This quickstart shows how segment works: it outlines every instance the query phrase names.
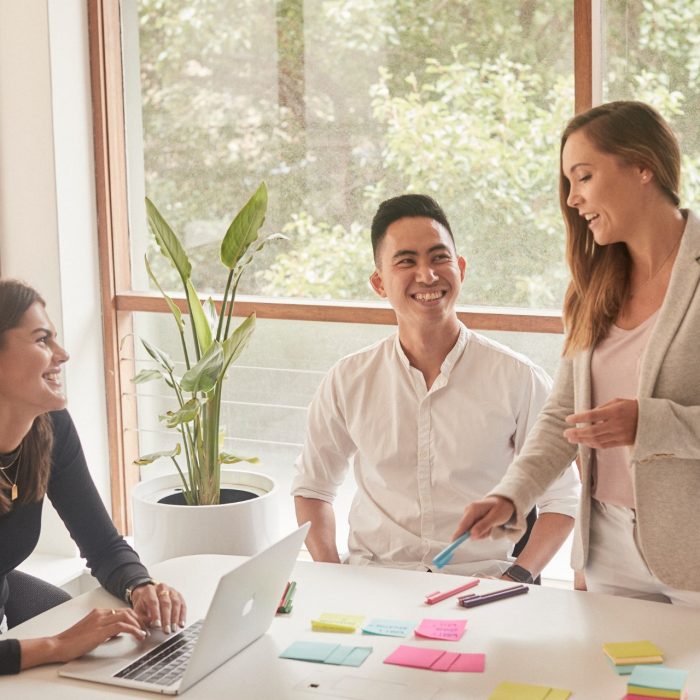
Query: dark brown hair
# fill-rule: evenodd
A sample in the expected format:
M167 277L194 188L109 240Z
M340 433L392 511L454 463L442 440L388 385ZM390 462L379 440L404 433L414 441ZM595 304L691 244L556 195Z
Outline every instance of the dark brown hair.
M570 184L561 167L561 156L568 138L580 129L599 151L616 156L624 163L644 167L653 172L655 183L675 206L679 205L680 170L681 156L677 139L666 122L657 111L645 103L632 101L617 101L598 106L578 115L571 120L562 134L560 154L560 206L567 230L566 243L567 261L572 277L565 296L563 312L566 335L563 354L570 356L578 351L594 346L608 331L618 314L629 292L631 259L626 245L621 243L599 246L595 241L586 221L567 202L570 191Z
M53 430L49 414L42 414L35 419L30 430L21 442L21 454L18 465L18 475L19 503L26 503L38 501L43 497L46 491L51 464L51 454L53 443ZM5 332L18 326L27 310L35 303L46 304L41 296L31 287L16 280L0 279L0 348L2 348ZM10 512L12 505L8 494L10 487L6 481L0 479L0 515Z

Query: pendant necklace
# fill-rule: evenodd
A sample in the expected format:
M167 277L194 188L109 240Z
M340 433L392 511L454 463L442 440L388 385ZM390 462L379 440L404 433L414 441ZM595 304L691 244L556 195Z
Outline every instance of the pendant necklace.
M638 286L636 290L630 291L629 296L630 299L634 297L652 281L661 271L664 268L681 241L682 233L681 233L674 245L666 256L661 264L654 273L649 276L648 279Z
M16 455L11 461L11 462L1 467L0 468L0 474L11 487L11 501L17 500L18 496L18 488L17 484L19 475L20 464L19 462L22 452L22 446L21 444ZM17 470L15 476L14 481L10 479L6 472L17 463Z

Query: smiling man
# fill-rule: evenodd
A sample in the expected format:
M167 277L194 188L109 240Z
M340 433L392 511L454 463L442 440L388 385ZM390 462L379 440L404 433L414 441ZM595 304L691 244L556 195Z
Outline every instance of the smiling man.
M468 330L457 317L455 308L466 268L465 259L457 254L448 219L437 203L425 195L407 194L382 202L372 222L372 242L376 268L369 280L376 293L391 303L397 317L398 333L339 361L323 381L310 407L307 436L292 487L298 521L313 523L306 542L315 561L339 562L333 501L352 461L358 489L350 509L349 563L431 570L433 557L447 545L466 504L488 492L497 483L520 448L548 393L551 381L542 369L505 347ZM504 577L526 582L536 576L564 542L572 527L579 486L572 467L552 485L539 503L540 514L527 545L515 562L511 558L512 543L504 539L466 543L457 549L445 572Z

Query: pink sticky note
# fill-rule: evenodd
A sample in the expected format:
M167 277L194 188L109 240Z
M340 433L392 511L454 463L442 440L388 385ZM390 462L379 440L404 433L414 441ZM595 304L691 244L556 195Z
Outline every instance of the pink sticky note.
M454 652L445 652L429 669L433 671L449 671L453 670L452 666L459 658L461 654Z
M449 668L449 672L471 672L480 673L484 671L485 667L485 654L481 653L464 653L457 655L459 656Z
M405 645L400 645L397 649L384 660L384 663L417 668L428 669L432 667L436 662L445 652L441 650L419 648Z
M415 631L415 636L448 641L457 641L462 637L467 623L465 619L426 619L423 620Z

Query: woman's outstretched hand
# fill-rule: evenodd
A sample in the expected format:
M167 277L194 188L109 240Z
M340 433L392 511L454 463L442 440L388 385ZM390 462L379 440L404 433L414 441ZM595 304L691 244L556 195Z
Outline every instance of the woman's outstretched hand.
M48 663L67 662L85 654L109 639L123 633L130 634L138 641L142 641L147 635L135 613L126 607L118 609L95 609L73 626L54 636L45 638L21 640L21 670Z
M508 522L511 518L515 510L514 505L510 500L499 496L490 496L472 503L466 507L463 515L453 535L453 540L469 530L471 539L477 540L489 537L493 529Z

